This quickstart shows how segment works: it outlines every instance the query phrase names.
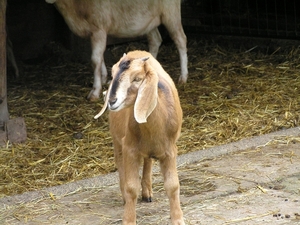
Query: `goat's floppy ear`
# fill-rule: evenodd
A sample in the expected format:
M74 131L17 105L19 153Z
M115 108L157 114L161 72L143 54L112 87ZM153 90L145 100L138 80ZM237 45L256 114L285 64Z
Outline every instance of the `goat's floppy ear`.
M134 107L134 116L137 122L140 123L146 123L148 117L152 112L156 106L157 105L158 91L158 76L156 72L152 69L150 65L145 65L145 70L146 76L144 80L139 88L138 93ZM140 59L146 61L149 57L145 58Z

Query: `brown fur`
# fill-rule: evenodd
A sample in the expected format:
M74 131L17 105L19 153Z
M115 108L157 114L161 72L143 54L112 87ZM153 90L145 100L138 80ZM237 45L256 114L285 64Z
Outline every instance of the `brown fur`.
M142 198L148 200L152 200L152 158L159 160L164 180L164 184L170 203L171 220L173 225L184 225L183 216L180 206L179 193L179 183L176 166L177 149L176 142L180 134L182 122L182 111L177 91L173 81L151 54L141 51L130 52L121 58L119 62L114 65L112 73L114 79L118 73L119 63L125 59L136 59L146 57L150 58L144 62L131 63L129 69L124 70L122 82L126 82L127 77L131 77L130 81L134 80L134 76L143 78L139 87L132 88L134 82L128 84L127 95L125 101L126 107L118 111L110 111L109 116L110 126L110 130L113 140L115 159L118 168L120 179L120 187L125 202L125 206L123 220L123 224L136 224L136 217L135 206L140 188L139 173L139 168L142 161L144 161L143 175L142 180ZM138 123L135 118L135 106L139 93L140 89L148 78L156 80L157 102L155 107L146 118L147 122ZM115 97L108 91L106 98L108 103ZM151 93L147 93L147 98L143 100L146 106L151 97Z

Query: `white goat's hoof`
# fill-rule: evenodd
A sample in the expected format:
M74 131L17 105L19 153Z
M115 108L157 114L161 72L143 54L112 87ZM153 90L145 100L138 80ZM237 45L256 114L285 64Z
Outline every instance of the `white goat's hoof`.
M87 97L88 100L91 101L97 101L99 99L99 95L97 95L96 96L95 91L93 88L93 91L92 89Z
M106 84L107 80L107 76L102 76L102 84Z
M187 81L187 76L183 77L185 76L180 76L178 82L180 84L185 84Z

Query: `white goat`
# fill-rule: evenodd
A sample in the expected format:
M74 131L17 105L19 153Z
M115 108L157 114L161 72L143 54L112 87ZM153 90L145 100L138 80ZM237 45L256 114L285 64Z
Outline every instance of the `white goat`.
M92 61L94 68L94 81L93 88L89 94L87 99L94 100L98 99L102 88L102 84L106 82L107 76L107 70L104 61L103 56L106 46L106 39L108 34L117 37L124 38L141 36L146 34L148 40L149 50L152 55L156 57L162 41L160 34L157 28L161 23L166 27L171 37L174 41L179 52L181 67L181 75L179 79L179 83L186 83L188 75L187 60L186 37L183 30L181 22L181 0L91 0L87 1L69 0L45 0L49 3L54 3L64 18L70 29L76 34L82 37L90 37L92 48Z
M142 198L147 201L152 201L152 158L159 160L161 169L164 179L164 184L170 203L171 220L173 225L184 225L183 214L180 207L179 192L179 183L176 166L177 149L176 142L180 135L182 122L182 111L176 87L170 76L164 70L157 60L150 53L143 51L133 51L126 54L112 67L112 81L105 97L105 102L103 107L99 114L95 116L95 119L102 115L107 107L110 109L109 117L110 123L110 130L113 140L115 160L118 168L120 181L120 187L125 204L123 220L123 224L136 224L136 216L135 207L140 187L139 180L139 167L143 159L144 161L142 183Z

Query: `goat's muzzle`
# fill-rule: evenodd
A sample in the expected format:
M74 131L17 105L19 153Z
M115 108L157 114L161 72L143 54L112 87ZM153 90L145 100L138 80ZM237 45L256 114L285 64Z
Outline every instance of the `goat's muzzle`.
M108 106L110 110L115 110L119 107L118 106L114 106L117 101L117 98L113 97L115 98L110 98L108 102Z

